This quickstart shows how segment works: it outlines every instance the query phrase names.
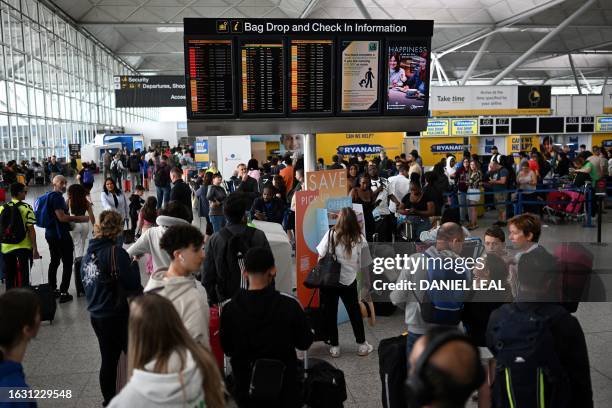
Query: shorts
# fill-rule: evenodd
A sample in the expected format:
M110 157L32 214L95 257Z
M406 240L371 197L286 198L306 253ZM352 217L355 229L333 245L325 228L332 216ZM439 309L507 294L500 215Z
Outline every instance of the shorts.
M507 193L503 192L499 193L494 193L494 198L495 206L502 205L500 206L504 206L507 204L505 203L507 200Z

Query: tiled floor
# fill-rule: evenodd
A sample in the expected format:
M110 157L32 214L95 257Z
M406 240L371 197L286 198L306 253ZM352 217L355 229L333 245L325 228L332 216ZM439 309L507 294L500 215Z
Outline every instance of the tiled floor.
M97 341L89 322L85 298L76 299L72 302L59 305L54 324L43 323L38 337L30 344L24 363L26 375L30 386L37 389L71 389L73 396L72 400L52 401L40 401L39 407L99 407L102 400L98 382L98 372L100 359ZM345 406L365 408L380 407L381 386L378 371L378 360L376 352L367 357L358 357L350 324L346 323L339 328L342 351L342 358L331 360L327 355L327 351L323 344L317 343L310 349L309 356L328 360L345 372L349 396ZM582 304L576 314L585 330L590 357L594 397L597 407L606 408L612 406L612 354L609 350L612 343L612 303ZM577 242L594 242L597 230L574 225L554 226L546 226L541 239L544 244L565 240ZM399 311L389 318L378 318L375 328L366 326L366 339L376 347L381 339L397 335L404 330L403 313ZM599 248L598 267L609 267L612 256L608 248ZM611 218L607 216L604 226L604 242L612 242ZM41 233L38 240L45 265L49 259L45 241ZM100 179L98 180L92 196L99 212ZM31 187L28 199L31 203L43 189ZM476 231L476 235L483 235L484 229ZM485 225L487 220L482 220L480 225ZM74 285L70 290L74 295Z

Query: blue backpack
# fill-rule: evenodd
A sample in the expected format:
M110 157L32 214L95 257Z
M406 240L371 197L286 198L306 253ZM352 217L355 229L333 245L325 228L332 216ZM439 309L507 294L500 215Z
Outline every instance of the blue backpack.
M36 221L36 225L39 227L47 229L47 228L51 228L57 225L55 215L51 213L50 196L55 192L47 192L36 200L33 207L35 215Z
M94 183L94 178L92 172L88 169L86 170L85 170L83 174L83 178L82 182L85 184L90 184Z
M470 284L470 274L467 270L462 273L457 273L454 268L444 268L445 261L452 258L432 257L425 253L425 259L427 270L427 279L430 285L428 290L426 290L422 302L420 303L421 315L424 321L428 323L443 325L457 325L461 320L466 291L461 289L457 290L441 287L431 287L432 283L438 284L442 282L457 285L462 285L468 288Z

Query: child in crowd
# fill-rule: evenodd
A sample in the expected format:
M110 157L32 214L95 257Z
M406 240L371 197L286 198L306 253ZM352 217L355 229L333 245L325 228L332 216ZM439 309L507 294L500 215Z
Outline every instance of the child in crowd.
M144 194L145 190L142 185L137 185L135 188L135 192L130 196L129 213L131 224L131 231L135 234L138 222L139 214L142 207L145 203L145 200L142 198Z
M0 344L0 389L4 390L4 398L8 397L9 390L26 390L30 387L26 384L22 363L24 359L28 343L37 335L41 322L39 297L29 289L20 289L16 288L9 290L0 296ZM36 402L17 402L16 406L24 408L33 408L37 406ZM13 406L8 400L4 400L0 406Z
M152 196L148 197L138 214L138 224L136 232L137 238L150 228L156 226L157 218L158 214L157 205L157 201L156 197ZM148 253L146 266L147 274L150 275L153 273L153 264L152 255Z

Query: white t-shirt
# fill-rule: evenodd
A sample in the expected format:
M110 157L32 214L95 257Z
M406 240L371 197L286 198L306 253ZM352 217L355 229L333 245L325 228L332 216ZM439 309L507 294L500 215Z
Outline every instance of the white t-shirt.
M404 197L409 191L410 185L410 181L408 178L401 175L391 176L388 180L389 184L389 194L392 194L394 196L401 202ZM397 211L396 205L393 201L389 201L389 210L393 213Z
M365 236L361 234L361 242L356 245L352 250L350 256L348 254L345 250L344 245L337 243L335 231L331 230L331 234L334 234L335 254L339 263L341 264L340 278L339 280L342 285L348 286L353 283L362 264L371 262L371 258L367 242ZM330 233L327 232L317 247L317 251L320 257L323 257L328 251L328 245Z
M384 186L376 198L376 202L380 200L380 204L375 209L379 215L386 215L390 214L388 202L388 195L389 191L388 182L385 178L380 177L376 180L371 179L371 187L372 191L376 191L382 184Z

